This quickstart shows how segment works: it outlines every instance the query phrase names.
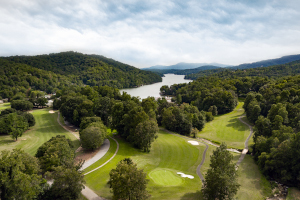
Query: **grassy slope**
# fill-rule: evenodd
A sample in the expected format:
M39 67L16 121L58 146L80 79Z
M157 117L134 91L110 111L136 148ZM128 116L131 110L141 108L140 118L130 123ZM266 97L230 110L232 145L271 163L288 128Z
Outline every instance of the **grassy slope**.
M242 107L243 106L243 102L239 102L238 106L234 109L234 111L227 114L216 116L214 120L208 123L206 123L205 128L200 132L199 132L197 136L203 138L219 142L224 142L226 143L228 147L238 148L239 149L243 149L244 147L244 143L249 134L249 129L247 126L240 122L238 118L243 115L244 111ZM249 144L250 144L254 143L252 139L250 139Z
M50 114L48 109L43 109L39 110L36 110L32 113L36 120L36 125L30 128L30 130L25 133L15 142L10 136L6 135L0 135L0 151L5 150L3 149L11 150L15 148L20 148L31 155L34 155L39 146L41 146L44 142L48 141L52 137L58 135L66 135L66 137L71 139L74 143L76 149L79 147L79 142L73 135L62 128L57 122L57 113Z
M288 190L288 194L286 200L300 200L300 190L296 188L289 188Z
M271 195L271 186L270 184L262 174L259 169L250 155L246 155L242 163L240 164L239 169L239 176L238 181L241 186L240 187L238 192L236 196L237 199L245 199L262 200ZM240 155L234 154L234 160L236 163L240 156Z
M10 103L2 103L4 104L0 104L0 111L5 109L10 108Z
M193 146L186 141L186 140L173 135L168 134L162 131L160 131L158 139L153 144L150 153L143 153L133 148L127 143L118 138L120 146L119 152L113 160L102 168L86 176L87 185L94 190L100 195L106 198L111 198L110 188L106 184L109 178L109 171L116 166L117 163L122 159L126 157L131 157L138 166L138 167L143 169L148 175L149 182L148 189L153 199L199 199L199 191L201 187L201 182L196 173L197 165L201 162L202 156L205 146L203 145L197 146ZM186 174L192 175L196 178L192 179L182 178L182 184L177 186L162 186L156 183L149 177L149 173L159 170L166 170L174 174L169 178L176 176L176 172L182 172ZM93 168L100 165L106 161L110 156L101 159L95 165L85 170L86 172ZM115 142L110 141L112 145L109 151L109 155L113 154L116 148Z

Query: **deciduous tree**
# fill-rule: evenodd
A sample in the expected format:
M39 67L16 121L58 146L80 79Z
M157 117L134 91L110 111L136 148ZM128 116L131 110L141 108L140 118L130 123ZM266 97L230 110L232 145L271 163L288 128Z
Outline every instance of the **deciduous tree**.
M110 178L108 183L112 189L113 195L113 199L116 200L122 199L135 200L144 200L149 198L150 196L147 191L146 189L148 181L146 178L146 173L144 173L142 169L138 170L136 164L134 164L130 158L125 158L124 160L120 161L116 168L117 169L112 169L110 172Z
M202 189L203 195L205 199L212 200L219 199L217 200L232 199L237 192L240 185L238 184L237 179L238 176L235 164L233 162L233 157L231 153L227 149L226 143L222 143L213 153L210 160L211 161L210 166L205 177L205 181L204 185Z

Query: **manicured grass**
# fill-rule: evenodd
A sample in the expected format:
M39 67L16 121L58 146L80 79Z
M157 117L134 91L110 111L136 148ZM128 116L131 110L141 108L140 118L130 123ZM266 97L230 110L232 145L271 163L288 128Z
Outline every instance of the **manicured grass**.
M259 169L250 155L246 155L239 167L239 176L238 181L241 186L240 187L238 192L236 196L237 199L246 199L261 200L265 199L271 195L272 191L270 183L262 174ZM234 154L234 158L236 162L237 161L240 155Z
M151 153L145 153L133 148L133 147L121 139L117 139L120 145L119 151L115 158L113 159L106 165L100 169L85 176L85 180L87 181L87 185L101 196L105 198L111 198L112 194L107 183L109 179L109 173L111 169L115 168L117 163L121 160L127 157L131 157L134 162L138 164L138 168L144 169L147 174L147 178L149 179L148 190L152 196L152 199L199 199L200 191L202 185L200 180L196 173L196 168L201 161L203 152L205 148L205 145L194 146L188 143L185 139L160 131L158 135L158 139L152 144ZM101 159L94 165L85 170L86 172L106 161L110 156ZM108 155L112 155L115 151L115 143L110 138L111 146L108 152ZM193 179L183 178L175 173L180 172L196 177ZM171 186L170 183L172 180L176 180L177 184ZM164 175L164 170L166 170L164 180L157 175Z
M286 200L300 200L300 190L296 188L289 188L288 190L288 194Z
M0 151L5 149L10 150L16 148L20 148L31 155L35 154L37 149L45 142L57 135L64 135L71 140L76 148L80 147L80 142L70 133L61 127L57 122L57 118L58 114L56 113L53 114L49 113L49 109L38 109L40 110L35 110L31 113L34 115L36 121L36 125L30 128L27 132L23 133L23 136L18 138L18 141L14 141L9 135L0 135Z
M10 104L11 103L2 103L4 104L0 104L0 111L11 107Z
M205 127L202 131L198 133L198 137L207 139L212 141L216 141L220 143L224 142L226 143L228 147L232 148L243 149L244 147L244 143L250 133L250 131L249 127L242 123L238 118L244 114L244 109L242 108L243 104L243 102L239 102L238 106L231 112L227 114L216 116L213 121L206 123ZM253 143L252 137L249 142L249 145Z
M180 185L183 183L183 179L179 177L176 173L176 171L172 171L168 169L162 169L156 168L158 169L152 170L149 174L149 176L156 184L164 186L175 186Z

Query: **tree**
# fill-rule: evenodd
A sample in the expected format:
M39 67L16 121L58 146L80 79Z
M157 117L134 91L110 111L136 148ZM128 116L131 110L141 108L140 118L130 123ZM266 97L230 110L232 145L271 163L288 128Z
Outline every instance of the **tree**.
M208 110L208 112L211 112L213 116L216 116L218 113L217 107L215 105L211 106Z
M23 111L32 110L33 106L33 105L30 101L22 100L15 100L11 102L11 108L15 108L14 109Z
M53 183L49 189L44 192L44 194L40 196L40 199L47 200L57 199L66 200L71 200L78 199L82 190L84 187L84 176L81 171L79 171L75 168L65 168L61 166L57 167L56 167L54 172L50 173L46 173L46 176L53 179Z
M196 138L197 135L199 131L197 128L192 128L191 132L191 136L194 138Z
M47 105L48 101L46 98L42 97L38 98L37 98L35 103L39 106L43 107Z
M237 182L237 172L235 168L236 167L233 161L233 157L231 153L227 149L226 143L222 143L213 153L211 157L211 161L210 166L205 177L205 181L202 190L203 195L205 199L216 199L220 200L227 199L232 199L237 192L240 185Z
M30 127L34 126L36 122L35 123L35 119L34 116L30 113L23 113L22 116L27 120L29 127Z
M144 121L138 124L136 128L134 133L133 133L129 136L129 140L133 141L133 144L139 148L146 152L150 152L151 144L158 136L157 135L158 129L159 131L156 121L152 120L148 120L150 121Z
M29 125L28 124L27 120L23 117L21 115L17 115L17 113L12 113L8 115L8 120L9 120L11 124L10 128L10 132L9 133L13 139L17 140L18 138L22 136L23 132L27 130Z
M54 171L55 167L62 166L69 168L74 167L74 161L75 153L73 149L73 145L72 145L70 140L65 138L65 136L57 135L56 137L52 137L49 141L45 142L42 146L39 147L35 156L39 159L43 172L50 171Z
M106 127L102 128L98 127L93 127L93 126L86 128L80 132L80 140L83 148L88 149L94 150L98 148L102 145L107 134L106 129ZM99 122L93 122L96 123L101 123ZM102 123L101 121L102 126L104 126Z
M0 199L34 199L41 193L43 189L46 184L46 180L39 175L40 169L37 159L31 156L23 151L19 149L15 149L11 152L5 150L1 152L0 161Z
M108 183L112 189L113 195L113 199L118 200L118 199L139 200L144 200L149 198L150 196L146 190L146 188L148 181L146 178L146 173L144 173L142 169L137 169L137 165L133 163L131 159L129 158L125 158L125 159L119 162L116 168L117 169L112 169L109 174L110 178Z

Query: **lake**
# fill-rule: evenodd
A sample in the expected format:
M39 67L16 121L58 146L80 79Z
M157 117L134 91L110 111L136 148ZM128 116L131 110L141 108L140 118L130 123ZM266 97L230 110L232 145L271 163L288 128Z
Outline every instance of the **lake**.
M155 97L161 97L160 93L160 89L163 85L167 85L169 86L175 84L184 83L188 83L192 81L193 80L188 80L184 79L184 75L166 74L163 75L166 77L162 77L162 82L156 83L150 85L146 85L135 88L130 88L124 89L120 89L121 95L123 91L126 92L132 96L141 97L139 98L144 99L150 96Z

